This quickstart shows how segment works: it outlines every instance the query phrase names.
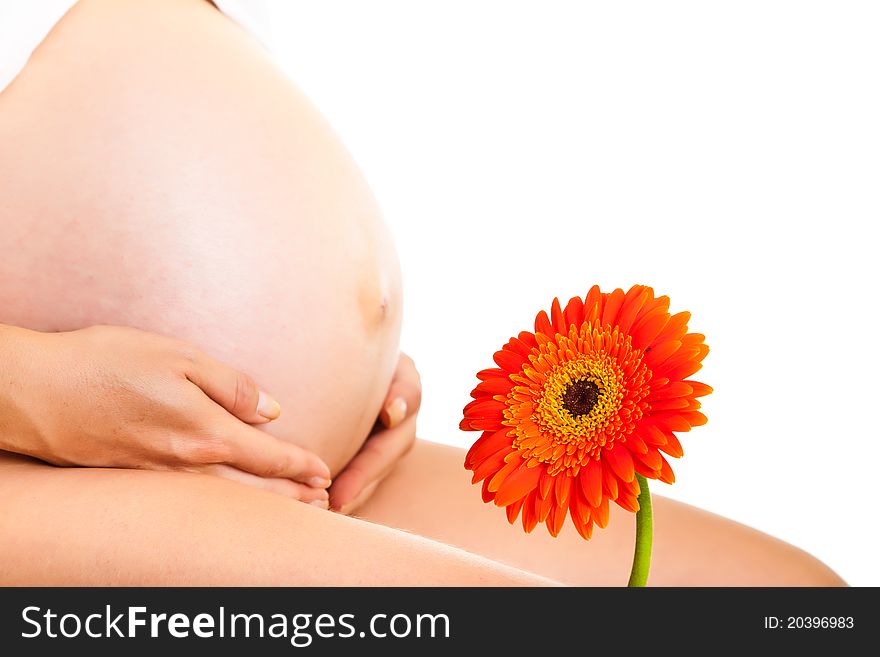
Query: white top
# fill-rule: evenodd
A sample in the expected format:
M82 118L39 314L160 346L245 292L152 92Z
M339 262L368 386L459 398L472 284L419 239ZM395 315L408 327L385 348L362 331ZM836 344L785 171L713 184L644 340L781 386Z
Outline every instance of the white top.
M0 93L19 74L32 54L56 23L76 4L76 0L0 0ZM214 4L224 13L258 38L268 49L271 42L269 14L267 0L214 0Z

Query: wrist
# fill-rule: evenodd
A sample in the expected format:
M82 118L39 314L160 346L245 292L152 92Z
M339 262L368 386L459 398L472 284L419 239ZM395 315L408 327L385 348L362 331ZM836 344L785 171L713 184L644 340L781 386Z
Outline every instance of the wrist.
M33 392L40 387L41 372L46 369L40 365L45 350L44 343L47 335L38 331L7 325L0 325L0 449L33 456L39 456L41 440L35 419L41 414L37 402L39 395Z
M41 358L40 354L45 351L45 343L49 334L38 331L15 326L0 324L0 390L9 387L19 387L27 384L34 373L35 362Z

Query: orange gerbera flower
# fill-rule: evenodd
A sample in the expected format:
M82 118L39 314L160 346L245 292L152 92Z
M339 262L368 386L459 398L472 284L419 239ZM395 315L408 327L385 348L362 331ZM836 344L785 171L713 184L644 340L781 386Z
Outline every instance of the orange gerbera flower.
M493 356L498 367L481 371L460 425L463 430L484 431L466 455L465 467L473 472L473 484L482 481L482 499L507 508L507 517L512 524L521 512L523 527L528 533L541 521L555 537L569 514L579 534L590 539L593 523L604 528L609 520L609 501L636 513L640 489L635 473L672 484L674 473L663 454L680 458L683 450L675 433L707 422L696 399L713 391L708 385L686 379L699 370L708 350L702 334L688 333L689 312L670 315L668 296L655 297L650 287L635 285L626 294L620 289L604 294L594 285L585 298L574 297L563 310L555 298L549 316L542 310L535 319L535 332L521 332Z

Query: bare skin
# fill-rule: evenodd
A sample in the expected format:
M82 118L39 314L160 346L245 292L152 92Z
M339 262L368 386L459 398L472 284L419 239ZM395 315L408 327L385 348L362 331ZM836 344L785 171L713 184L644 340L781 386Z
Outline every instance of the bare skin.
M355 519L236 482L201 474L71 468L55 469L12 455L0 457L0 585L359 585L524 585L537 586L553 584L549 580L416 536Z
M0 177L6 187L0 207L0 322L40 330L72 330L95 324L129 325L185 341L257 380L286 410L279 419L260 428L316 453L337 475L362 447L386 396L398 358L402 290L396 256L374 199L350 157L321 117L248 35L202 0L83 0L56 26L22 74L0 97ZM217 477L186 473L56 468L21 457L0 456L0 584L456 584L463 585L618 584L624 582L632 547L632 517L621 511L588 545L566 530L558 540L509 527L500 511L482 504L467 480L461 450L419 442L350 518ZM812 557L757 532L675 502L657 499L656 557L651 584L840 584L840 579Z
M21 457L0 456L0 583L15 585L470 585L624 585L628 575L634 537L632 513L613 507L608 528L596 531L588 544L567 526L556 540L540 529L527 537L518 526L508 526L502 510L481 503L462 466L463 451L420 440L353 519L227 480L188 473L87 469L54 469ZM655 495L655 549L649 584L655 586L707 585L730 586L839 586L845 583L825 565L804 552L742 525Z
M328 503L329 469L313 453L257 430L253 425L264 424L280 416L279 404L260 391L252 379L198 352L183 342L126 327L94 327L61 333L44 333L0 324L0 450L26 455L56 465L180 470L215 474L326 507Z
M519 521L511 527L502 509L481 502L479 488L470 484L470 473L463 468L464 450L421 440L357 514L363 518L404 529L570 585L623 586L629 577L636 527L633 514L612 504L609 526L596 530L588 543L569 525L555 539L540 526L526 536ZM674 500L653 495L654 547L649 582L651 586L760 586L793 585L836 586L845 584L832 570L807 553L746 526Z
M4 186L0 215L0 323L44 331L81 329L95 324L130 326L187 342L213 358L251 376L285 411L264 430L318 453L335 476L356 453L376 421L397 364L401 316L400 270L390 236L360 171L323 118L255 40L204 0L82 0L58 23L18 78L0 95L0 178Z

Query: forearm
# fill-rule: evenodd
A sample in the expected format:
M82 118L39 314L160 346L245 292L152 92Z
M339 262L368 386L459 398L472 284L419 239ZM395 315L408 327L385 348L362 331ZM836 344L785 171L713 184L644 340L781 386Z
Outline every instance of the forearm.
M4 556L0 569L0 585L497 585L547 585L553 582L422 538L330 512L221 479L191 474L117 470L58 469L0 456L0 551Z

